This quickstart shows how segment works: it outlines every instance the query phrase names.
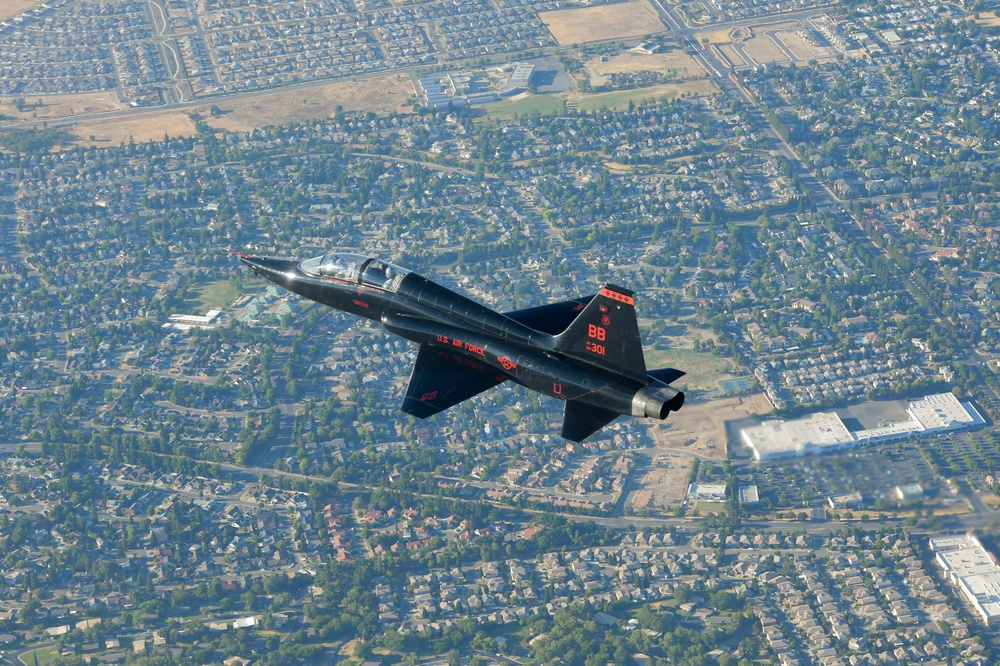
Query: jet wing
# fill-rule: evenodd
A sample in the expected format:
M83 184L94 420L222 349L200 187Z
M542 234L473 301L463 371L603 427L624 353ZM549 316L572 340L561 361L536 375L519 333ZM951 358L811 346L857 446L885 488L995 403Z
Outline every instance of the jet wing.
M593 296L583 297L515 311L504 313L505 316L537 331L551 335L557 335L563 332L576 318Z
M576 442L581 441L602 428L621 414L589 405L580 401L568 400L565 407L565 412L561 435L565 439Z
M426 418L468 399L505 381L508 376L474 358L452 350L421 343L401 410L419 418Z

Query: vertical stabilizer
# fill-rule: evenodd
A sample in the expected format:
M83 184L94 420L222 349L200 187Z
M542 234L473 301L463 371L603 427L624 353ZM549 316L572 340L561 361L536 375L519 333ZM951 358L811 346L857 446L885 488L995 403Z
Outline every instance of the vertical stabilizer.
M556 337L555 351L646 384L648 380L634 306L633 292L611 284L606 284L569 326L565 331Z

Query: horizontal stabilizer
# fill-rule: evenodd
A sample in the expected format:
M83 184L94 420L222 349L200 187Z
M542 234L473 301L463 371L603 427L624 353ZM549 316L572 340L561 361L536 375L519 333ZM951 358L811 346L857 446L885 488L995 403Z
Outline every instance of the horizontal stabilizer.
M534 330L554 336L563 333L594 296L587 296L582 298L563 301L535 307L504 313L505 316Z
M596 407L579 401L569 400L566 404L561 436L569 441L578 442L583 440L602 428L621 414Z
M632 291L607 283L590 301L564 332L557 336L554 351L645 384L648 380L638 327Z
M507 380L508 376L474 358L452 350L421 343L402 405L400 410L420 418L426 418L468 399Z
M663 368L648 371L649 376L665 384L670 384L686 374L684 371L672 368Z

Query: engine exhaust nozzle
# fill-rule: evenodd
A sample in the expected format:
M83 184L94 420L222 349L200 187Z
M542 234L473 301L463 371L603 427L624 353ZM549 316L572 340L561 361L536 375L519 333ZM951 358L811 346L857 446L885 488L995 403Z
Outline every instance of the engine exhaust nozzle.
M632 415L635 416L652 418L664 420L671 411L678 411L684 403L684 393L669 386L661 386L659 387L645 387L637 391L632 401Z

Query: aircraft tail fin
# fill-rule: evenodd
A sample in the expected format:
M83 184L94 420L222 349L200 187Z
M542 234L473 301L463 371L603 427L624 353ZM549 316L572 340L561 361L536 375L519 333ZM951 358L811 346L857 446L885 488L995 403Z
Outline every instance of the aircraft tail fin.
M634 305L633 292L624 288L607 283L563 332L557 336L553 351L581 360L611 372L644 382L648 380Z

